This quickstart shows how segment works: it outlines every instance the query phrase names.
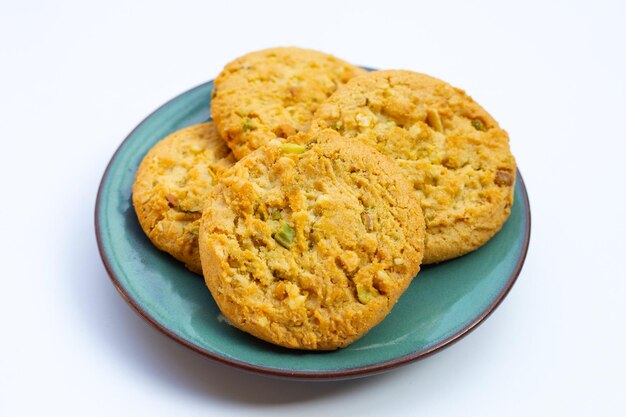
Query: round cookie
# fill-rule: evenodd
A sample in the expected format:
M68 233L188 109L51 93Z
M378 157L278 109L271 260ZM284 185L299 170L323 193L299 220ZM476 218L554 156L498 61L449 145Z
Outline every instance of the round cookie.
M294 133L307 130L313 114L319 105L333 93L339 85L343 84L356 75L363 74L364 70L325 53L293 47L282 47L263 50L247 54L226 65L214 82L214 94L211 104L212 115L221 135L229 145L237 159L241 158L276 137L286 138Z
M266 341L289 348L329 350L345 346L362 336L385 317L418 272L423 253L424 224L417 198L411 186L392 161L367 145L342 138L334 130L307 137L307 146L274 140L241 160L222 175L209 197L214 203L204 209L199 239L205 281L223 314L237 327Z
M177 131L159 142L146 154L139 167L133 187L133 204L142 229L157 248L169 253L182 262L193 272L202 273L197 240L200 219L206 196L213 187L222 171L234 164L235 160L225 143L219 136L213 122L193 126Z
M510 151L508 135L488 113L461 90L430 76L408 71L388 70L372 72L352 79L319 107L312 123L312 130L332 128L344 136L372 145L384 154L393 157L419 194L426 225L424 263L440 262L468 253L488 241L502 226L508 217L512 203L516 171L515 161Z

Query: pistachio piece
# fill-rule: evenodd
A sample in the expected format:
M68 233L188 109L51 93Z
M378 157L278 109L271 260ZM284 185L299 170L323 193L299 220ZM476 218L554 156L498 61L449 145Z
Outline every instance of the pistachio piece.
M435 109L427 109L427 114L426 121L429 126L434 130L438 132L443 132L443 125L439 114L437 110Z
M270 218L273 220L280 220L282 216L280 210L274 210L271 214Z
M471 122L471 124L476 130L481 131L486 131L487 129L485 125L482 120L478 119L473 119Z
M281 151L284 153L296 154L300 154L306 151L306 147L304 145L289 143L285 143L281 145Z
M179 201L175 195L169 193L165 196L171 208L172 207L178 207L179 205Z
M495 178L494 179L494 183L498 186L511 186L513 183L513 177L511 173L507 170L499 169L496 172Z
M367 304L372 301L374 297L378 295L378 291L374 288L368 287L360 283L356 283L357 299L363 304Z
M269 216L267 209L265 206L266 205L260 204L256 210L261 220L266 221Z
M194 221L200 218L202 213L198 212L197 212L175 211L177 212L172 213L170 217L171 220L179 221L184 222L189 222Z
M245 131L249 131L254 129L254 127L251 123L250 125L249 119L245 119L242 125L242 130Z
M294 229L285 222L281 222L279 231L274 234L273 237L280 245L288 249L293 245L295 238L295 233Z
M373 222L371 217L369 213L364 211L361 215L361 220L364 225L367 232L371 232L373 229Z

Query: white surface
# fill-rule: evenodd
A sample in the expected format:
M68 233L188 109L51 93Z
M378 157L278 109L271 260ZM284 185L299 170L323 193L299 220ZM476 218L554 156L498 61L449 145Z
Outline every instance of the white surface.
M0 10L0 182L0 250L3 265L0 310L0 415L181 416L233 415L308 416L426 415L431 416L626 415L626 267L626 177L625 173L626 65L626 2L516 2L415 3L385 0L373 2L213 2L150 2L108 1L98 6L54 1L49 3L1 1ZM130 309L111 284L98 255L93 228L93 211L98 182L113 151L136 124L166 100L215 76L226 62L245 52L271 46L292 44L320 49L359 64L382 68L405 68L430 73L463 88L488 109L510 133L512 147L529 190L533 219L531 244L526 264L509 297L483 325L456 345L432 357L380 376L339 383L296 383L249 375L214 363L176 344L149 326Z

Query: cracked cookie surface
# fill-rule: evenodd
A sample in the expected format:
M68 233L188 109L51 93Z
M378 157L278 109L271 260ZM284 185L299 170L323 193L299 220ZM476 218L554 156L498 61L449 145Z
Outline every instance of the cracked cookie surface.
M320 104L330 96L337 88L356 75L363 74L364 70L325 53L294 47L268 49L250 53L234 60L226 66L214 81L214 94L211 104L212 116L221 134L237 158L241 158L274 138L284 138L308 129L313 114Z
M423 254L424 225L420 207L414 191L394 162L367 145L342 138L333 130L314 134L301 134L301 145L274 140L241 160L220 176L219 183L210 193L211 205L207 205L202 217L199 240L205 281L222 312L233 325L266 341L290 348L330 350L345 346L362 336L385 317L418 272Z
M466 254L484 244L500 229L508 217L512 203L516 171L515 161L510 151L508 135L486 111L461 90L433 77L409 71L388 70L373 72L354 78L342 87L318 108L310 130L334 129L344 137L353 138L370 145L394 159L418 192L426 224L424 264L438 262Z
M142 228L148 237L157 248L169 253L182 262L193 272L202 274L197 238L202 211L206 196L222 171L233 165L235 161L229 149L219 135L213 123L210 122L189 127L176 132L157 143L146 155L140 164L133 187L133 204Z

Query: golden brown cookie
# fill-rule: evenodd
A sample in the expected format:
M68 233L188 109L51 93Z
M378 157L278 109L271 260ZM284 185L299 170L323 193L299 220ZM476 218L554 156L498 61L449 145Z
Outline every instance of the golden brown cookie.
M202 273L197 240L200 219L206 196L216 182L216 178L224 170L234 164L235 160L225 143L219 136L213 123L209 122L189 127L176 132L157 143L146 155L140 164L133 187L133 204L142 228L157 248L169 253L182 262L193 272Z
M215 80L213 97L211 105L212 115L221 135L225 139L235 156L239 159L276 137L286 138L297 132L307 130L313 114L319 105L325 100L342 84L365 71L330 55L317 51L291 47L265 49L241 57L228 64Z
M409 71L390 70L372 72L353 79L335 93L317 110L311 130L332 128L344 136L372 145L383 153L394 158L419 194L426 224L426 239L424 263L440 262L468 253L488 241L501 227L508 217L512 203L516 172L515 161L510 151L508 135L488 113L461 90L430 76Z
M237 327L269 342L290 348L329 350L345 346L362 336L386 316L418 271L423 253L424 224L418 201L412 188L393 161L366 145L339 137L336 132L330 130L309 137L307 146L274 140L241 160L220 176L219 183L210 193L211 205L206 207L201 222L199 241L205 281L224 316Z

